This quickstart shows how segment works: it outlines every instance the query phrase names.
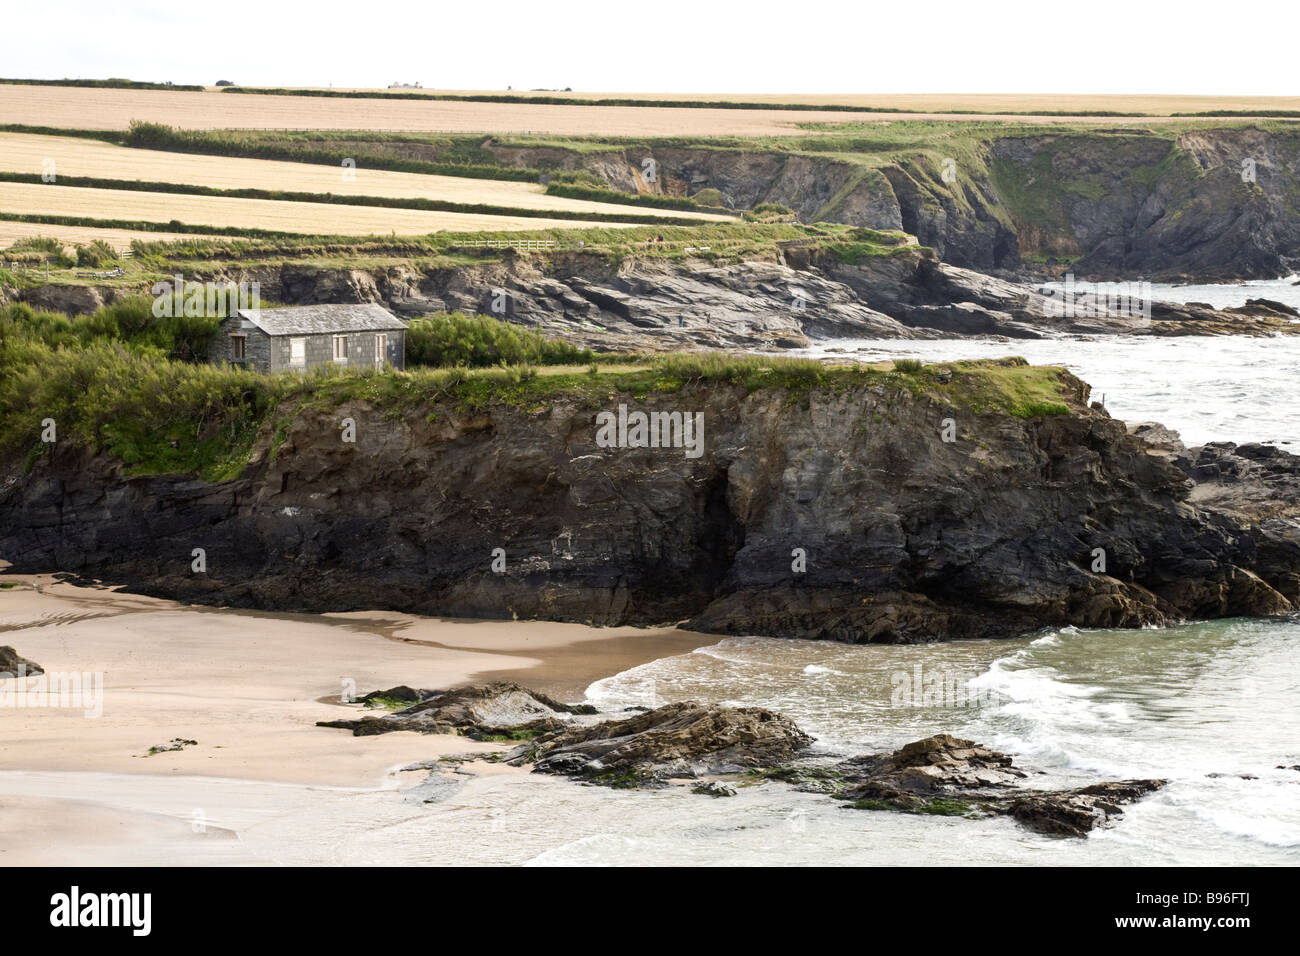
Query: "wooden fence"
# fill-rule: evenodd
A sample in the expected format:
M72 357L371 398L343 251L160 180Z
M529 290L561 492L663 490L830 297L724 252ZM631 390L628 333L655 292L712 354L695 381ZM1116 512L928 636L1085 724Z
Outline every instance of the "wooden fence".
M477 239L453 243L456 248L511 248L528 251L533 251L553 248L557 246L556 240L536 240L490 239Z

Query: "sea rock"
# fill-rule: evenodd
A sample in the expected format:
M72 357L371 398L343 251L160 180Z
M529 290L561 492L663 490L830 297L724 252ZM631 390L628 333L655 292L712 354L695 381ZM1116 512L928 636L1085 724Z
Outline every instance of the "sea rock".
M1027 774L1012 767L1012 757L945 733L909 743L892 753L856 757L839 764L836 768L851 785L843 794L849 799L906 800L981 788L1004 788L1017 785Z
M44 673L40 665L19 655L12 646L0 646L0 675L11 677L17 675L21 666L26 675L38 675Z
M1124 805L1131 804L1165 785L1166 781L1157 779L1145 779L1105 782L1066 791L1038 791L1022 794L1000 809L1031 829L1041 833L1068 836L1084 836L1093 829L1108 824L1112 817L1121 814Z
M509 761L516 765L532 763L536 772L562 774L621 785L653 784L667 779L732 772L784 762L810 745L813 740L785 716L761 708L678 702L627 718L586 726L571 727L541 737L518 750Z
M737 795L737 790L724 784L719 781L711 781L696 786L691 789L693 793L715 797L733 797Z
M1185 448L1178 432L1159 423L1153 422L1134 422L1127 425L1130 434L1138 438L1153 449L1165 452L1184 452Z
M1229 515L1239 521L1257 526L1262 537L1262 554L1269 555L1276 550L1274 542L1285 540L1299 540L1296 510L1291 503L1300 500L1300 457L1273 445L1258 443L1235 444L1230 442L1216 442L1186 450L1172 459L1176 466L1196 481L1188 499L1198 506Z
M415 689L405 685L399 685L388 689L372 691L356 699L358 703L366 704L374 701L391 700L403 701L413 703L429 698L439 693L437 690Z
M1165 785L1163 780L1108 781L1068 790L1050 791L1025 788L1026 772L1014 767L1012 757L964 739L941 733L909 744L893 752L856 757L835 766L848 785L839 794L857 808L951 815L1009 815L1036 832L1080 837L1122 812L1122 807Z
M513 682L493 682L488 684L444 691L413 692L419 699L408 708L383 715L318 722L318 726L352 730L354 736L376 735L396 731L416 731L426 733L449 734L463 732L493 735L507 733L524 735L561 728L564 719L574 714L590 712L590 708L567 705ZM387 695L391 692L376 692L368 697ZM394 690L412 691L404 686Z

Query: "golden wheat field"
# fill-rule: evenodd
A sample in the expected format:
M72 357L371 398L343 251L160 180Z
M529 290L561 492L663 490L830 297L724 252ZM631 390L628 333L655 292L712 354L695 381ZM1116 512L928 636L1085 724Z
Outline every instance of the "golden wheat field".
M808 110L748 110L462 102L458 101L355 99L200 92L10 85L0 90L0 123L91 129L124 129L135 119L164 123L182 128L339 129L465 133L530 133L564 135L709 137L807 135L798 124L871 122L871 114ZM627 94L560 94L538 91L535 96L699 99L756 102L859 105L916 110L908 113L879 114L879 122L925 119L955 121L1009 121L1049 124L1072 121L1097 122L1085 116L1008 116L991 113L943 114L935 110L1111 110L1119 112L1151 112L1156 120L1168 113L1216 109L1300 109L1300 97L973 95L869 95Z
M523 98L568 98L586 100L692 101L814 106L849 106L863 108L898 110L916 113L931 113L956 110L978 114L1051 112L1080 114L1099 111L1140 114L1157 117L1175 114L1220 110L1271 112L1281 110L1300 111L1300 96L1137 95L1123 94L835 94L647 93L532 90L528 91L510 91L507 95ZM504 95L498 90L416 90L400 88L371 90L352 89L351 92L397 93L427 93L461 95Z
M0 172L41 173L51 162L56 175L186 184L226 189L244 188L396 198L421 198L469 204L479 203L529 209L629 215L656 215L724 221L731 217L571 199L546 195L540 184L364 169L349 170L325 165L135 149L93 140L67 137L0 133Z
M140 191L72 187L50 184L0 183L0 210L11 213L126 220L166 223L174 220L188 225L262 229L309 234L364 235L421 235L442 231L513 231L594 227L619 228L621 224L538 218L499 216L286 201L181 195Z
M172 241L196 238L201 236L162 232L138 232L121 229L99 227L54 225L0 220L0 251L20 239L48 237L57 239L64 244L65 249L74 244L86 244L96 240L101 240L120 252L130 248L132 239L151 241ZM0 259L4 259L4 253L0 252Z
M198 92L11 85L0 91L0 123L90 129L126 129L134 119L163 123L182 128L332 129L464 133L521 133L623 137L672 136L691 137L808 135L798 124L871 122L872 114L809 110L761 110L465 102L461 101L357 99ZM910 120L1058 122L1090 122L1088 116L1009 116L989 114L949 114L922 112L880 114L879 122ZM988 109L1037 102L1033 97L1009 97L982 107ZM927 97L928 110L957 108L954 98ZM1224 98L1206 97L1200 103L1222 103ZM706 98L750 101L750 96ZM827 103L842 102L842 97L827 97ZM1270 98L1290 103L1295 98Z
M617 136L762 136L800 133L797 122L843 122L853 116L835 112L532 105L446 101L351 99L173 91L6 85L0 92L0 123L87 129L126 129L132 120L152 121L190 129L246 128L391 130L459 133L498 132Z

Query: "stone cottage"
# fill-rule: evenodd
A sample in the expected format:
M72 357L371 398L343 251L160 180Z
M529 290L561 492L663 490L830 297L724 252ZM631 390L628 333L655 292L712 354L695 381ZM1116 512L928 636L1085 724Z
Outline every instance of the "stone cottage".
M209 347L209 360L218 363L231 363L264 372L311 368L330 364L354 368L391 366L396 369L404 368L406 323L376 304L321 304L317 305L262 309L239 309L223 320Z

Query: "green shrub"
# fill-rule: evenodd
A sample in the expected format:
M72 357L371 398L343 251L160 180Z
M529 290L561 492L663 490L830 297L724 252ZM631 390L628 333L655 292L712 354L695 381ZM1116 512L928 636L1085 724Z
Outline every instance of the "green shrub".
M132 351L170 357L191 362L203 359L206 355L208 342L220 323L220 316L188 316L182 315L155 317L152 312L153 300L146 297L131 297L101 307L93 313L72 318L58 312L37 312L24 303L16 303L0 310L0 339L26 339L57 349L85 346L97 342L115 342Z
M744 217L747 221L768 223L796 221L797 217L796 213L788 207L777 203L764 202L758 204L744 213Z
M213 480L237 476L247 459L247 452L260 421L276 400L282 381L247 371L174 361L129 350L120 342L97 340L83 347L55 348L35 339L6 336L0 343L0 449L38 448L44 418L53 418L57 424L59 441L109 452L134 469L151 472L195 472Z
M484 315L468 316L454 311L411 321L406 336L406 358L408 364L441 367L479 367L530 364L550 365L591 363L594 357L591 351L543 336L540 332Z
M8 248L7 252L30 252L42 254L49 256L60 257L64 256L64 246L61 240L51 237L38 237L20 238Z
M119 261L118 253L106 242L97 239L85 245L76 244L76 261L78 266L100 268L107 264Z

